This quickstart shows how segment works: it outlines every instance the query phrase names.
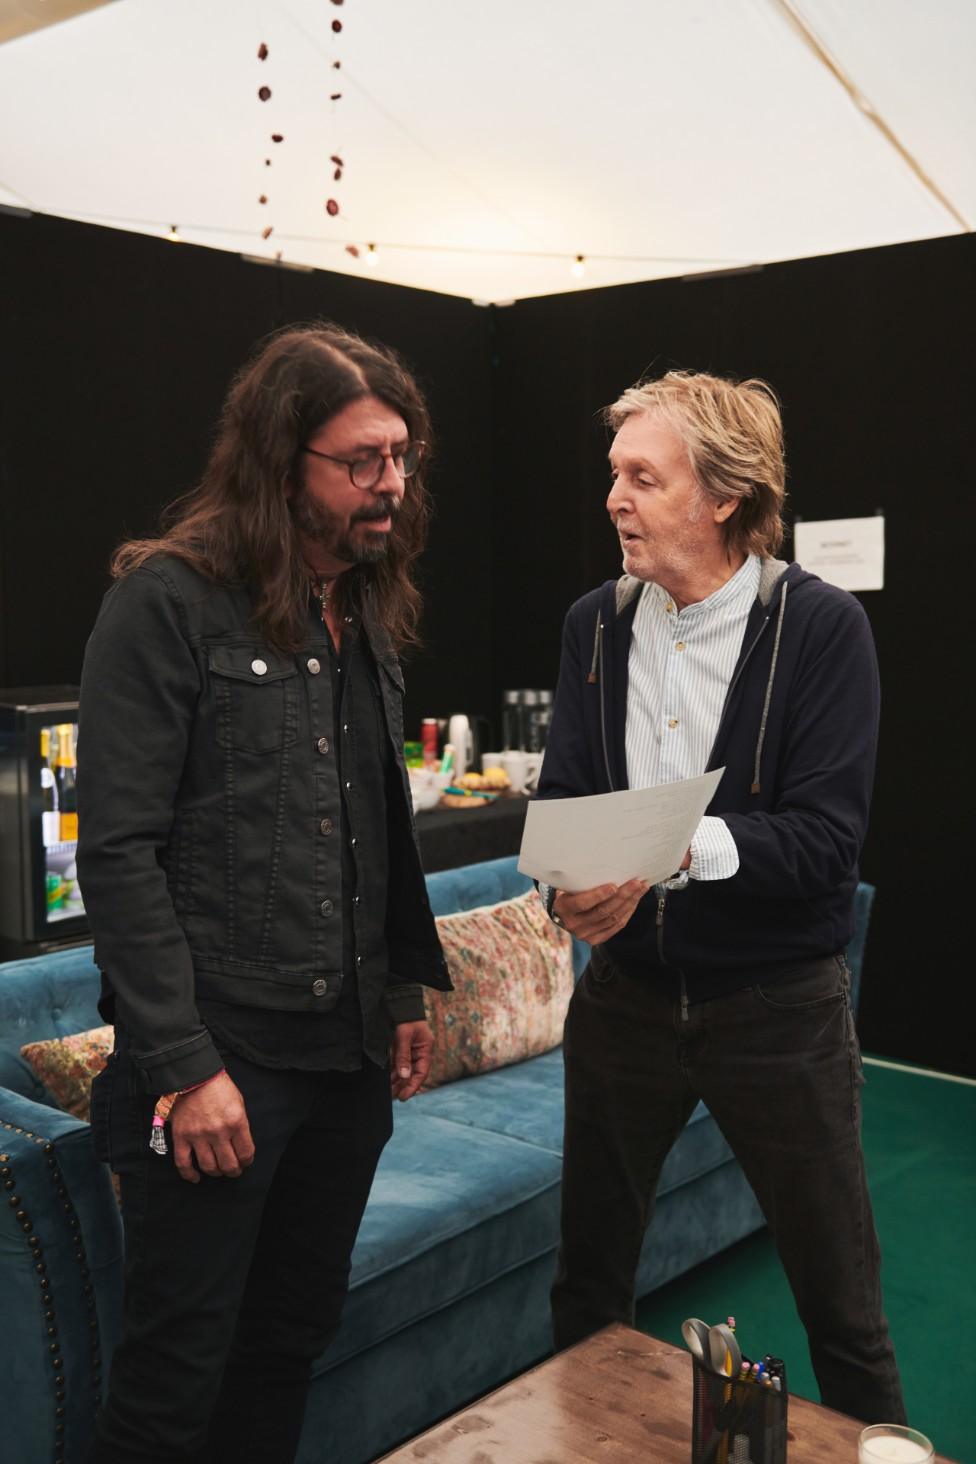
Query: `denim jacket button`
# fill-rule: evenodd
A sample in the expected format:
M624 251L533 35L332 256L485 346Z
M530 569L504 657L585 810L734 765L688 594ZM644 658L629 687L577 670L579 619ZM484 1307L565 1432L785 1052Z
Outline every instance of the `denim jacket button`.
M320 823L320 831L322 835L330 835L333 831L333 821L329 818L323 818Z
M321 664L317 658L312 657L307 662L307 668L309 673L313 675L318 675L321 669Z
M251 662L251 670L255 675L262 676L266 673L268 668L266 662L259 658L257 658Z
M328 739L324 737L322 737L317 740L316 745L317 749L320 754L328 754L330 746Z
M317 998L325 995L327 991L327 982L323 979L318 977L312 984L311 991Z
M320 906L320 913L326 918L331 917L334 911L334 903L330 900L324 900Z

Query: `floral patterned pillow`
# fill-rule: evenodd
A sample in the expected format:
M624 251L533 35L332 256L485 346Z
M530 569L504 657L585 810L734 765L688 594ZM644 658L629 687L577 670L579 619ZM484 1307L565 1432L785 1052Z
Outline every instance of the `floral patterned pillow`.
M31 1043L21 1047L21 1055L63 1110L84 1121L89 1121L90 1096L92 1080L105 1066L114 1044L114 1028L109 1025L65 1037Z
M433 1060L427 1088L511 1064L552 1049L561 1042L563 1023L574 983L571 936L548 918L535 889L524 895L493 906L437 917L436 923L455 990L449 993L424 991L428 1020L434 1034Z

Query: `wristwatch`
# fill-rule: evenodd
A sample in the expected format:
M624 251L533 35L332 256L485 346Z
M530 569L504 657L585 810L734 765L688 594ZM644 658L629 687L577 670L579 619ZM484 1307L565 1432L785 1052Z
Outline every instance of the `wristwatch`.
M558 892L558 888L540 881L538 885L539 894L547 914L552 921L559 926L564 928L562 919L554 913L553 906L555 898Z

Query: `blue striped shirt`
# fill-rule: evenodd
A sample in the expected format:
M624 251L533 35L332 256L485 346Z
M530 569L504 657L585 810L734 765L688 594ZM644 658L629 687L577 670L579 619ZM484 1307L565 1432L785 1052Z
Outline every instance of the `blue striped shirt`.
M761 566L759 558L751 555L736 573L707 599L678 610L667 591L652 581L644 585L635 614L629 655L626 727L626 752L629 787L637 789L702 775L716 736L725 698L742 646L747 620L758 591ZM732 877L740 866L734 838L722 818L704 816L691 842L691 879L712 880Z

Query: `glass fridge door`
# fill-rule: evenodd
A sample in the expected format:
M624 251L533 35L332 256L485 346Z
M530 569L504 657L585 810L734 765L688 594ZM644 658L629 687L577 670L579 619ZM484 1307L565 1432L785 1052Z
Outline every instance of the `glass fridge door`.
M76 859L78 834L76 745L78 730L75 711L52 714L53 709L38 709L29 715L26 728L30 798L29 817L30 821L35 940L56 940L84 933L88 927L77 877Z

